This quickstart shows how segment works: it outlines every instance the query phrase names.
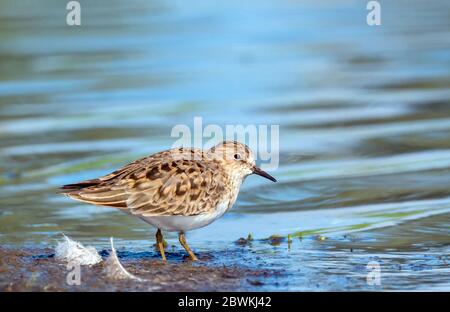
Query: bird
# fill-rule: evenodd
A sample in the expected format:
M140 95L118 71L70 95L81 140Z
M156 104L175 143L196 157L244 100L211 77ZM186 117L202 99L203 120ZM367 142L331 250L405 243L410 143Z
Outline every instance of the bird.
M206 226L223 216L235 203L242 183L248 175L255 174L276 182L274 177L256 166L255 155L247 145L236 141L223 141L208 149L180 147L159 152L132 162L111 173L101 177L61 186L60 191L65 195L78 201L96 205L116 208L135 216L152 225L156 228L156 244L163 262L167 261L165 254L162 231L178 232L179 241L186 251L192 261L199 260L186 243L185 232Z

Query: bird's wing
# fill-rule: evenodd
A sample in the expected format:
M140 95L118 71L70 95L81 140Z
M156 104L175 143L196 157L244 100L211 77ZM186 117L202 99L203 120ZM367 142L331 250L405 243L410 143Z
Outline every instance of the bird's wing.
M225 182L226 176L216 163L190 157L182 157L178 154L171 154L166 151L137 161L99 179L81 182L79 186L86 182L87 187L65 192L69 196L78 200L98 205L115 207L126 210L133 214L148 216L181 215L196 215L213 211L224 195L226 188ZM93 181L99 182L92 186Z

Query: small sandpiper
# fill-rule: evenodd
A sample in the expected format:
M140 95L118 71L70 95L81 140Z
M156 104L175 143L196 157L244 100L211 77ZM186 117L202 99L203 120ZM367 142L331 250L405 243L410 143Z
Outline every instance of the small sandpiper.
M276 183L276 179L255 165L255 157L249 147L241 143L232 141L225 141L205 151L193 148L180 148L163 151L135 161L109 174L99 178L61 186L62 192L73 199L97 205L117 208L138 217L157 228L156 236L157 246L161 254L162 260L166 261L162 234L161 230L179 232L179 241L193 261L198 259L186 243L184 232L206 226L219 218L232 207L236 200L242 182L249 174L257 174Z

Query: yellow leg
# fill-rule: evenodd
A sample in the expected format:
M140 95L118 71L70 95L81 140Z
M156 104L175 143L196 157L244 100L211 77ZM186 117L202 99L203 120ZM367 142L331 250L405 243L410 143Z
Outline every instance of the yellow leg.
M164 248L163 237L160 229L158 229L156 233L156 237L157 243L158 248L161 254L162 259L165 263L166 259Z
M179 235L179 240L181 244L185 249L187 253L188 253L191 260L196 261L198 260L194 253L193 253L189 247L186 242L185 236L183 232L180 232Z

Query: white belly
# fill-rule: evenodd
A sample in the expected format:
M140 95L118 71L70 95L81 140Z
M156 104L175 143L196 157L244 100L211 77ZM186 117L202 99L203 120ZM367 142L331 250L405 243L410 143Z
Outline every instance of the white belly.
M148 223L162 230L167 231L178 232L183 231L187 231L203 227L208 225L222 216L231 206L229 201L221 203L213 213L208 213L192 216L150 216L152 217L138 216L143 220Z

